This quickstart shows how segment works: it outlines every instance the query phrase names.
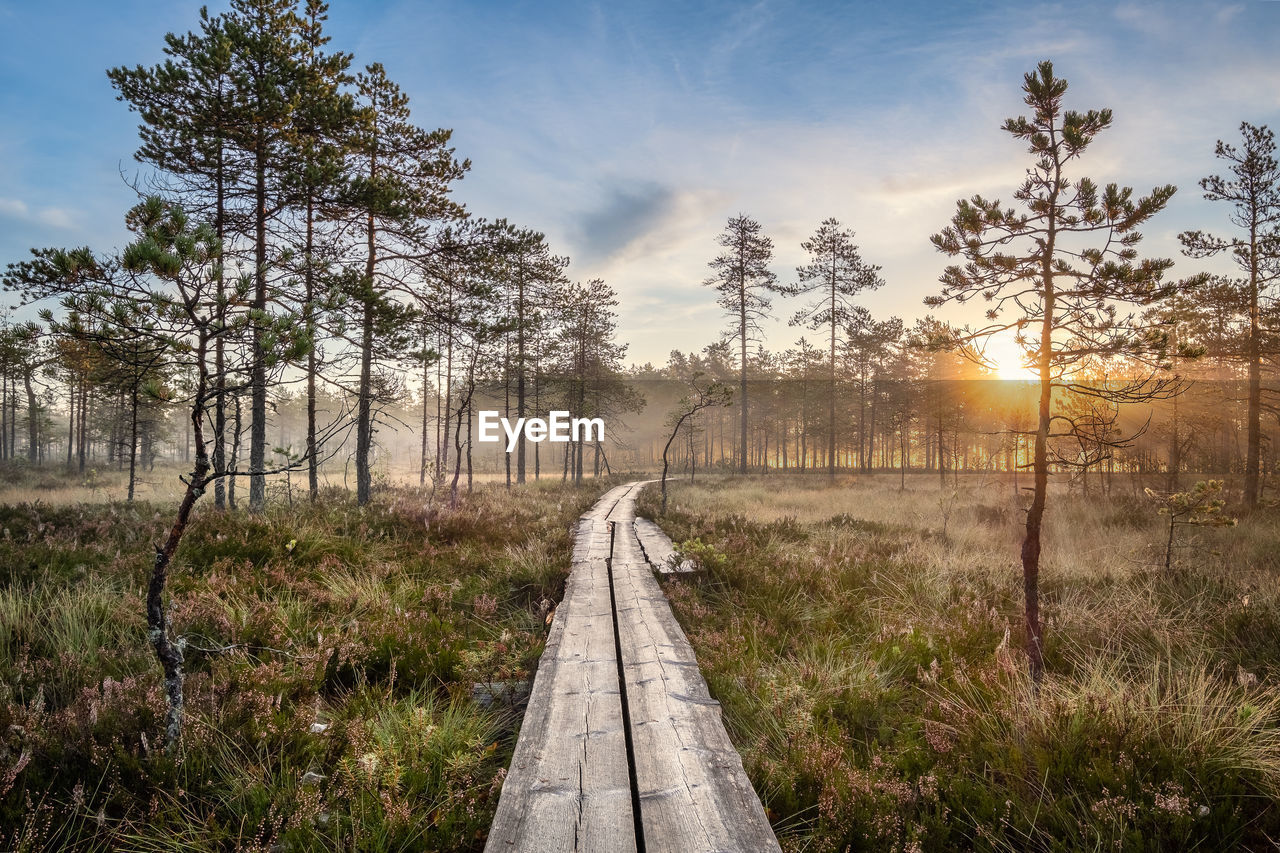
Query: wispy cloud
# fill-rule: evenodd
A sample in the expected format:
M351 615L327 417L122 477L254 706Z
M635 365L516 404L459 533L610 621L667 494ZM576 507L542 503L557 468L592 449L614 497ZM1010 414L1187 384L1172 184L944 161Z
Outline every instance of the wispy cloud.
M42 225L60 229L70 229L75 227L75 220L74 213L68 209L57 207L47 207L36 209L31 208L26 202L16 199L0 197L0 217L29 224Z

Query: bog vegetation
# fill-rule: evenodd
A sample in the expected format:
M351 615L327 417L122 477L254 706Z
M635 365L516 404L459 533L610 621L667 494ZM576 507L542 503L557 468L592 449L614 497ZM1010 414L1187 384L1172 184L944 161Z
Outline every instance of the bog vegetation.
M714 695L723 703L726 726L787 850L1081 850L1268 849L1280 831L1280 692L1276 688L1280 603L1275 594L1280 532L1271 519L1253 516L1236 528L1201 527L1177 549L1171 569L1164 566L1167 523L1158 502L1127 489L1102 499L1056 487L1046 518L1044 565L1045 676L1037 689L1016 636L1023 612L1016 556L1025 502L1004 479L970 475L942 490L918 477L901 493L884 475L819 479L777 475L672 484L664 527L704 572L664 576L664 584ZM659 513L661 497L651 486L641 498L641 513Z
M518 717L510 708L540 655L552 602L558 600L568 570L569 524L593 501L593 494L557 484L523 490L517 500L498 487L482 488L454 512L427 512L419 492L393 492L362 509L341 492L293 510L274 504L262 515L206 513L191 524L172 579L171 629L186 651L182 751L167 754L163 738L168 705L148 641L143 605L152 541L163 535L169 510L151 503L9 504L0 509L0 559L8 567L0 607L0 850L480 850L510 756Z

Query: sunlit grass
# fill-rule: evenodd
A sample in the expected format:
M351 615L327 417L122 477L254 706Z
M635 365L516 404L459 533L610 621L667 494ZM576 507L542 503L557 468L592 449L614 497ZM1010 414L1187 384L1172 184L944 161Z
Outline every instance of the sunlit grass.
M896 476L839 478L774 476L673 484L665 528L706 571L702 575L669 577L663 582L786 850L936 850L1255 849L1280 835L1280 684L1280 591L1272 550L1280 533L1275 519L1263 512L1243 518L1240 528L1194 531L1170 572L1162 570L1161 531L1154 507L1119 484L1109 499L1055 487L1050 497L1042 587L1049 671L1039 696L1031 688L1022 651L1021 502L1010 483L976 474L940 489L936 477L914 476L900 492ZM645 492L641 510L656 514L656 495Z
M472 702L474 684L530 679L545 638L543 601L559 598L569 568L570 524L608 484L595 482L579 490L548 481L509 493L500 487L482 487L453 512L418 490L391 490L365 508L331 491L320 506L274 500L262 516L219 512L203 500L174 563L170 584L172 624L186 644L185 732L180 751L170 759L160 748L165 704L158 667L147 642L142 604L153 544L161 536L172 509L160 502L0 504L0 610L0 850L480 850L514 742L518 713Z

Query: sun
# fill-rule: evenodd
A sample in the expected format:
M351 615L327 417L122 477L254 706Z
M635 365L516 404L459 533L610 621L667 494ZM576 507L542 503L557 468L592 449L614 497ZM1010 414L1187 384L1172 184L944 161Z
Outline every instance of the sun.
M1018 344L1011 333L994 337L988 343L984 352L985 359L994 367L995 378L1003 380L1033 380L1037 375L1033 368L1028 367L1025 362L1026 354Z

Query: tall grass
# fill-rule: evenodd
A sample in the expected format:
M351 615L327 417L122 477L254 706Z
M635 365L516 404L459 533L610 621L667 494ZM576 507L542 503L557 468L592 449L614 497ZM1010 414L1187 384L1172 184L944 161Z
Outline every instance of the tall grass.
M258 518L202 507L180 549L171 581L172 623L187 644L186 725L182 747L172 759L158 748L165 705L160 676L146 641L142 601L152 543L163 529L167 512L150 504L0 504L0 741L0 850L371 850L468 850L482 847L514 740L518 712L473 703L473 684L529 679L544 641L543 601L559 598L569 566L569 524L595 500L598 490L543 483L512 491L483 486L456 511L443 511L412 491L399 491L364 509L332 496L319 506L274 507Z
M663 527L706 570L701 576L669 576L663 581L786 850L1071 850L1272 849L1280 834L1280 689L1277 684L1280 589L1271 552L1280 528L1266 513L1249 516L1237 529L1202 531L1181 551L1174 571L1163 571L1155 509L1128 495L1109 500L1055 492L1048 521L1042 579L1049 673L1038 695L1031 689L1021 648L1020 506L1006 484L964 484L957 490L849 479L829 488L823 479L773 477L675 485ZM658 499L646 489L640 509L655 514Z

